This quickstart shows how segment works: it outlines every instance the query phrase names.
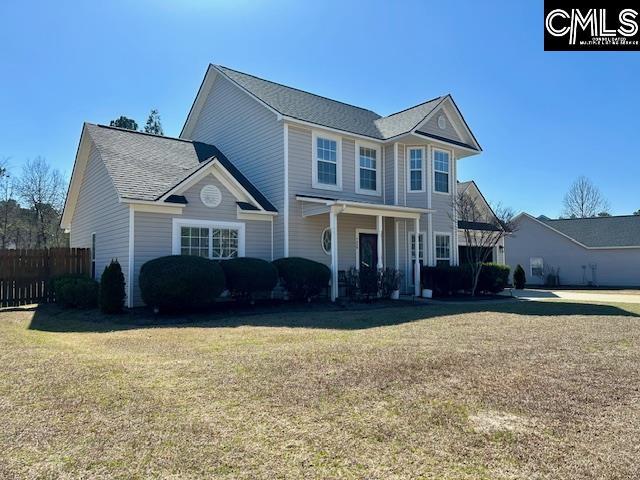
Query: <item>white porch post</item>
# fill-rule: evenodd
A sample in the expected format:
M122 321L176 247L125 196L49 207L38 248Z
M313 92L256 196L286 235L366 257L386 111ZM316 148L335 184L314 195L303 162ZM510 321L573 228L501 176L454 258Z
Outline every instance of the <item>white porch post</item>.
M337 207L331 207L330 212L330 222L331 244L331 301L334 302L338 296L338 243L337 220Z
M377 247L377 269L380 270L383 268L383 251L382 238L383 218L380 214L376 218Z
M415 218L415 226L414 224L415 232L415 247L416 253L414 261L414 292L415 296L420 296L420 275L419 250L419 231L420 233L419 224L420 219L419 216Z

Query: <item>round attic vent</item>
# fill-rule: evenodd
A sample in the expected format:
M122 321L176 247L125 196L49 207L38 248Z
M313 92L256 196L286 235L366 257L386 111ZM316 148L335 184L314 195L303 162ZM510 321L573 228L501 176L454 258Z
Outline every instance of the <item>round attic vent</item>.
M207 185L202 188L200 195L201 200L206 207L214 208L220 205L222 198L221 191L217 186L213 185Z
M439 128L444 130L446 127L446 119L444 115L440 115L437 120L437 123Z

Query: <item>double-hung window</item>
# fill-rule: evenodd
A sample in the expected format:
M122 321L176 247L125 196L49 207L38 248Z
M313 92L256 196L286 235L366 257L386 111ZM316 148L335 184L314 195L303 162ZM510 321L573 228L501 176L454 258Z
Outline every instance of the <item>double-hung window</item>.
M312 186L316 188L331 189L336 190L341 189L341 143L338 138L322 134L312 134L313 152L313 175Z
M424 192L424 183L423 179L424 175L424 148L413 148L409 147L407 151L408 162L409 166L409 192Z
M544 270L544 260L540 257L530 257L530 271L532 277L542 277Z
M225 222L213 222L198 220L174 219L174 238L173 253L175 254L199 256L215 260L229 259L244 255L244 224Z
M375 145L365 144L356 142L356 193L379 195L381 190L379 170L380 165L379 150Z
M434 191L440 193L449 193L450 179L450 156L449 152L437 149L433 149L433 158L434 180Z
M435 253L436 265L451 265L451 235L447 234L435 234Z

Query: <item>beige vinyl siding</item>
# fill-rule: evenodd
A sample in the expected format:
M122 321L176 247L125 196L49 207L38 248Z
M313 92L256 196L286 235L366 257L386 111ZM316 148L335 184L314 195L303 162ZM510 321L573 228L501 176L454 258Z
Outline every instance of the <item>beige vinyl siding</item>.
M544 277L531 277L530 264L530 257L542 257L546 274L550 268L559 271L561 285L586 285L589 281L593 281L591 265L596 265L595 283L600 286L617 286L640 287L640 249L587 249L581 246L532 219L523 217L516 232L506 238L505 245L506 262L510 267L512 272L519 263L524 268L528 284L540 285L544 283Z
M405 153L406 149L403 144L398 144L397 150L398 154L398 204L406 206L407 205L406 188L406 170Z
M129 209L127 204L120 203L118 196L104 164L95 146L91 146L90 152L70 228L70 246L74 248L91 248L91 233L96 232L96 276L98 280L105 267L113 259L117 259L121 265L126 281L128 270L128 243Z
M245 256L260 258L271 261L271 221L242 220L237 218L237 209L236 198L213 175L209 175L183 193L189 203L183 210L182 215L178 215L142 212L135 212L134 286L134 306L142 305L138 282L140 269L145 262L158 257L172 254L173 219L219 221L239 223L245 223ZM222 194L222 201L218 207L210 208L204 205L200 199L200 192L203 186L210 184L217 186Z
M274 256L279 257L283 256L284 240L284 134L283 123L277 119L276 115L222 76L218 76L213 85L195 125L191 139L216 145L228 158L267 198L278 209L279 215L274 220L274 230L276 251Z

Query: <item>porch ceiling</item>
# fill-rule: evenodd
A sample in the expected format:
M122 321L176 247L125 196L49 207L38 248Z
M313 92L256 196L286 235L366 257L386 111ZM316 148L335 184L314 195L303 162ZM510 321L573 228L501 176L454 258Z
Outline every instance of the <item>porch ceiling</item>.
M306 195L297 195L296 200L303 202L303 216L306 217L329 213L332 208L337 208L338 213L345 213L359 215L367 215L398 218L409 218L414 219L419 218L421 214L432 213L436 210L394 205L378 204L331 198L310 196Z

